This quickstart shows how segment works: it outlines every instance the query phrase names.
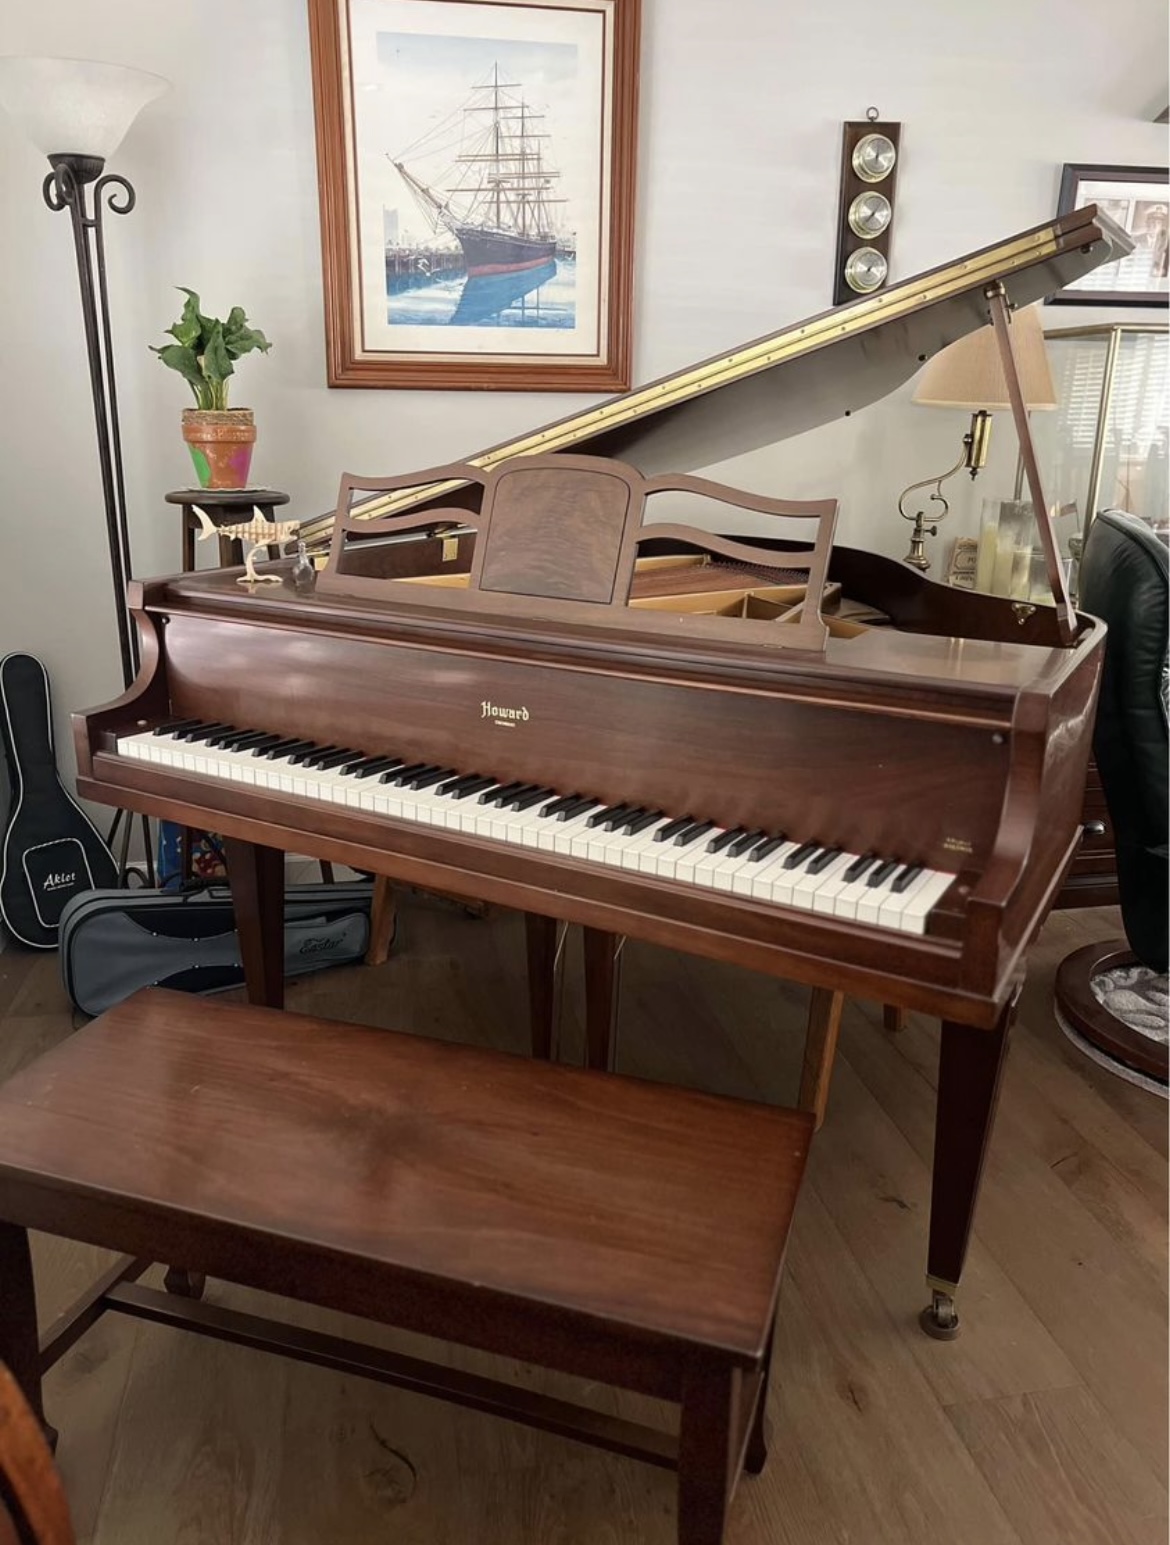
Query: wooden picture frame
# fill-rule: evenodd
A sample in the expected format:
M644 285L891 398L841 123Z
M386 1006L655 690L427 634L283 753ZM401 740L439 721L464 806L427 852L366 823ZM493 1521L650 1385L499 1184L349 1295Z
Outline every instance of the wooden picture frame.
M620 391L630 386L640 0L308 0L321 218L328 385L335 387Z
M1093 203L1135 239L1135 250L1130 256L1096 269L1048 298L1048 304L1114 306L1164 306L1170 296L1170 194L1167 168L1084 164L1066 164L1063 169L1057 214L1064 214Z

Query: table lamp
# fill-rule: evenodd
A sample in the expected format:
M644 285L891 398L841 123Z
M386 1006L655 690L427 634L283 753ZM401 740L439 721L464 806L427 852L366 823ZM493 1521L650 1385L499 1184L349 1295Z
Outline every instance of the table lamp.
M941 490L943 482L965 469L974 479L986 463L990 439L992 411L1011 408L994 330L989 324L957 341L932 358L924 368L911 400L925 406L971 410L971 426L963 438L963 451L956 463L942 474L908 486L897 501L902 518L915 522L905 562L925 572L931 566L924 550L924 536L937 534L937 524L947 513L950 505ZM1056 409L1057 402L1037 307L1031 307L1012 314L1012 342L1026 408L1045 410ZM929 502L942 506L929 516L936 523L927 529L925 510L909 511L904 503L914 491L932 487Z

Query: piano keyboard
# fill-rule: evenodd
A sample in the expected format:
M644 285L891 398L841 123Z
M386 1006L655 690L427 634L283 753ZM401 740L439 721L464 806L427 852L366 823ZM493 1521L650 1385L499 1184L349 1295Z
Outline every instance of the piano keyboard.
M518 782L502 783L492 777L339 746L322 746L290 736L184 719L117 740L118 754L207 778L220 779L316 802L331 803L394 819L443 827L483 839L521 846L686 884L711 888L763 903L814 912L908 934L925 934L931 911L956 877L875 853L853 853L781 832L730 828L657 809L610 804L586 795Z

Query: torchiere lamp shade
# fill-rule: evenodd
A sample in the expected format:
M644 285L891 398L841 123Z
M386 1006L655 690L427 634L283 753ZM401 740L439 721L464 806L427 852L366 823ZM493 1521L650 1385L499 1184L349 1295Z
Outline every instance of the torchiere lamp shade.
M989 325L967 335L933 357L923 369L912 399L917 404L941 407L994 410L1011 408L994 329ZM1058 405L1037 307L1030 307L1013 314L1011 333L1025 404L1029 410L1055 409Z
M97 61L41 57L0 56L0 103L29 140L48 156L65 155L86 156L104 161L113 155L141 109L168 89L170 83L160 76L124 66Z

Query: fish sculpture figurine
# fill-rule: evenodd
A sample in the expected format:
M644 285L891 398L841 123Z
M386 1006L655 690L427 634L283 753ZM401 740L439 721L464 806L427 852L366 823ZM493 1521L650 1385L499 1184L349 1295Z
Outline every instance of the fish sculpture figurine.
M219 536L240 540L245 551L245 574L237 579L237 584L248 585L282 583L282 576L274 574L258 575L253 565L256 555L275 545L279 550L297 537L301 523L297 520L272 521L265 518L257 505L253 506L254 518L247 522L217 527L203 509L197 505L191 505L202 527L198 540Z

